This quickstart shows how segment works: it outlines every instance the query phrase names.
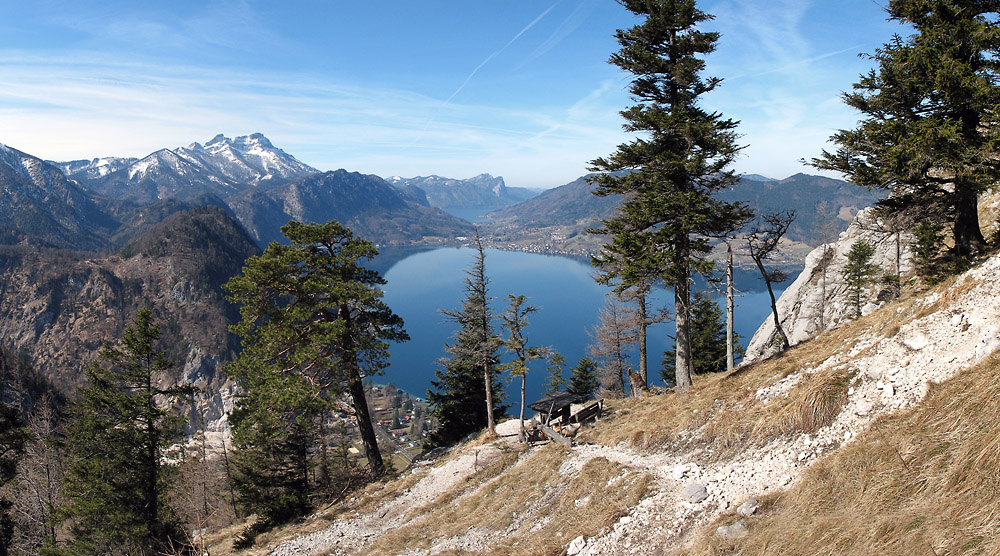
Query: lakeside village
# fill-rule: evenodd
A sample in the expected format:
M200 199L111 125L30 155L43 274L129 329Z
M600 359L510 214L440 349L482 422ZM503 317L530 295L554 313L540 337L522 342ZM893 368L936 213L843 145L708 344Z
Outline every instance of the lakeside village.
M397 469L403 469L425 451L423 443L436 424L430 413L426 400L413 396L390 383L384 385L375 383L369 380L365 384L366 397L380 447L388 462L390 453L393 467ZM347 450L349 457L362 465L366 462L362 446L360 434L354 415L340 410L334 414L330 423L332 430L338 430L350 441Z

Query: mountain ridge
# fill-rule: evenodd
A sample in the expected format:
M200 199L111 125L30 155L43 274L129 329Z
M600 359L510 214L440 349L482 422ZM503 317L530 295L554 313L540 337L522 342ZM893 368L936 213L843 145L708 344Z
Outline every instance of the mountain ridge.
M112 198L146 203L167 198L191 199L207 194L214 194L224 197L238 193L246 189L286 183L319 172L273 145L263 134L256 133L230 139L219 133L203 145L197 142L184 147L159 149L140 159L116 158L95 158L90 164L84 161L56 162L57 167L93 191Z

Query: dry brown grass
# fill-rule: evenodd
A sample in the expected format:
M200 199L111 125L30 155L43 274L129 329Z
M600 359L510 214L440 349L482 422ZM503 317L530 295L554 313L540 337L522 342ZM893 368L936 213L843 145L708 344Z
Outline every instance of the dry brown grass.
M807 374L785 395L762 405L755 396L759 388L772 384L798 370L815 367L835 350L850 347L851 337L848 332L838 330L823 335L805 344L792 348L780 356L745 367L729 375L717 374L696 377L696 385L681 395L671 393L643 398L608 402L613 417L584 432L580 440L614 446L623 442L635 448L644 449L680 442L704 442L711 452L726 454L732 449L745 447L749 443L762 443L776 436L799 432L812 432L832 421L843 405L852 373L841 370L831 370ZM855 321L846 326L854 332L869 324Z
M429 507L421 510L421 517L413 523L385 534L361 554L398 554L409 549L425 549L472 530L484 531L488 535L504 533L503 541L489 546L483 554L558 555L572 539L579 535L594 535L628 512L647 492L652 479L649 475L625 468L600 457L587 462L576 477L569 479L558 473L569 451L557 445L548 445L514 466L508 466L490 480L457 486ZM452 550L440 554L469 554L463 550Z
M432 539L452 536L468 529L472 518L463 515L463 508L468 505L468 500L461 499L503 473L506 478L511 474L520 475L517 470L527 467L523 465L515 467L513 471L503 472L516 463L521 451L510 450L506 452L495 462L444 492L428 505L413 509L412 513L418 513L422 516L412 523L387 533L360 554L396 554L410 548L429 548ZM540 482L545 478L545 470L551 470L554 464L556 471L562 460L561 450L543 450L529 458L539 475L536 480ZM501 497L494 497L489 502L502 502ZM485 517L491 519L503 519L493 515ZM519 477L523 482L526 477Z
M401 494L413 486L427 474L428 469L416 469L396 477L389 477L372 483L352 494L349 500L332 503L316 512L316 518L284 525L257 535L254 547L238 551L233 548L233 540L256 518L252 515L243 522L229 527L207 537L207 545L210 549L210 553L217 556L260 556L267 553L267 547L326 528L334 521L346 516L372 512L379 505Z
M812 465L796 488L774 497L750 523L750 535L737 545L714 538L714 528L704 530L691 554L722 555L738 550L743 556L781 554L895 555L928 554L1000 554L1000 538L995 534L1000 526L1000 425L995 421L1000 412L1000 353L983 364L932 388L927 398L915 408L880 420L853 442Z
M542 506L537 508L535 515L521 524L515 536L491 547L483 553L493 555L516 555L537 556L561 554L570 541L578 536L591 537L613 525L619 518L630 513L631 509L647 494L653 479L649 474L632 470L602 458L595 458L588 461L582 468L578 476L556 494L550 492L547 500L541 500Z

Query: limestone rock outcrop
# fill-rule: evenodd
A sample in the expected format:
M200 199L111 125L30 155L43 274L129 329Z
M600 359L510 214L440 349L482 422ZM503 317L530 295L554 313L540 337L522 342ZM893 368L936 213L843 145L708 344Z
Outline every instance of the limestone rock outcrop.
M884 227L874 216L872 208L859 211L847 230L835 242L818 247L807 255L804 268L797 278L784 292L776 303L783 330L792 346L807 340L823 331L835 328L854 316L854 309L849 301L843 273L849 251L856 241L864 240L876 246L872 262L881 269L881 275L906 275L912 270L911 253L907 247L909 236L904 232L897 234L884 231ZM771 355L775 348L776 330L770 314L753 336L747 347L744 361L750 362ZM862 302L862 313L867 314L883 303L886 296L877 282L868 287Z

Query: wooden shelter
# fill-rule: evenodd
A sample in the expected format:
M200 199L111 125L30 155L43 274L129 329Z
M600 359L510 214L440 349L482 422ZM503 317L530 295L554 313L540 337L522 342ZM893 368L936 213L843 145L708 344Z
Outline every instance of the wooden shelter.
M527 406L537 412L540 418L539 429L546 436L567 446L571 445L571 441L567 434L572 436L573 432L565 433L563 428L573 423L581 424L589 420L599 418L602 407L602 400L597 400L587 405L575 413L572 413L572 406L587 401L587 397L565 392L557 392L555 395L547 396Z

